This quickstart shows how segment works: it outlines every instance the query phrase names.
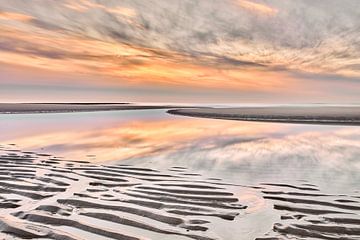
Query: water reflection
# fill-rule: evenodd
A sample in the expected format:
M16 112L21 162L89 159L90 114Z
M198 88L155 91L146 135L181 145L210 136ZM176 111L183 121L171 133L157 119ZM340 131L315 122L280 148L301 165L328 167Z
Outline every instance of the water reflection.
M106 112L67 114L24 115L6 115L0 116L0 127L1 133L0 140L2 144L16 143L22 149L49 153L69 159L85 159L93 161L114 161L123 163L134 164L166 169L172 166L182 166L201 172L242 183L258 183L264 181L270 181L307 180L318 184L332 182L332 187L353 190L360 179L359 173L360 167L360 127L321 126L263 123L256 123L168 116L163 110L146 110L141 111Z
M162 111L137 111L93 113L61 114L33 115L13 115L1 116L1 129L2 135L0 139L2 143L15 143L25 149L45 152L70 158L83 159L90 155L96 156L96 161L122 160L161 155L181 150L201 143L203 148L211 149L219 144L223 147L240 142L252 141L278 132L275 127L271 129L264 125L260 125L256 128L250 127L246 124L227 121L219 121L170 116Z

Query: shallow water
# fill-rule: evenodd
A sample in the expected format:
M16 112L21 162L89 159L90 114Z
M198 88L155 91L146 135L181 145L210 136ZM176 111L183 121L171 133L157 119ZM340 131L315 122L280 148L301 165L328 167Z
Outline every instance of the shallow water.
M136 164L164 169L174 166L186 167L194 171L205 172L218 177L233 180L241 180L241 183L246 184L277 180L303 180L314 181L318 184L331 182L333 188L338 185L341 190L348 186L350 191L356 187L360 179L358 172L360 168L360 127L266 123L245 122L194 118L167 115L164 110L142 110L140 111L127 111L84 113L5 115L0 115L0 144L15 144L23 150L52 154L69 159L86 160L93 162L111 162L127 164Z
M225 186L248 208L229 224L221 225L216 222L207 224L222 239L252 239L256 237L264 237L266 233L275 237L306 237L330 239L336 239L340 236L355 239L359 237L360 184L360 127L246 122L192 118L168 115L164 110L141 110L133 111L51 114L0 115L0 146L48 154L70 160L85 160L97 165L104 164L110 165L121 164L134 165L138 167L149 168L181 175L199 180L216 182Z

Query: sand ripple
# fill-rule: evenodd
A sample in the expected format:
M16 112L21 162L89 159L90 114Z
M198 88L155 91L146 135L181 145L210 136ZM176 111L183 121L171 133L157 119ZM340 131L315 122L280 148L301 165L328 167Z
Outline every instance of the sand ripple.
M264 237L257 239L282 239L286 236L286 239L297 239L301 238L318 239L360 239L360 201L355 196L343 195L322 194L320 189L314 185L309 188L309 184L303 184L296 186L281 184L263 184L263 186L272 186L277 188L269 190L269 189L262 191L264 198L272 201L274 209L280 212L281 216L278 222L274 224L273 229ZM299 191L292 191L297 188Z
M164 171L127 165L95 165L88 162L72 160L63 160L47 154L39 154L32 152L23 152L17 149L0 146L0 239L53 239L64 240L87 239L123 239L127 240L148 239L191 239L200 240L227 239L224 230L229 223L237 223L240 217L244 221L253 214L238 198L238 192L233 192L237 185L224 182L219 179L202 177L200 174L188 172L185 168L176 166ZM274 182L241 187L255 192L271 207L273 216L279 216L267 233L258 233L258 239L360 239L360 197L357 191L351 195L326 193L314 184L302 181L295 184ZM245 235L238 239L247 239ZM261 217L256 221L264 221ZM226 226L215 229L219 225Z
M94 165L89 162L59 159L47 154L37 154L3 147L0 151L0 239L59 239L63 240L82 239L123 239L127 240L144 239L165 239L165 235L172 237L166 239L185 239L208 240L221 238L209 227L215 223L232 221L246 209L232 193L219 183L201 178L200 174L186 173L185 168L178 172L170 171L164 173L156 170L124 165L109 166L101 165Z

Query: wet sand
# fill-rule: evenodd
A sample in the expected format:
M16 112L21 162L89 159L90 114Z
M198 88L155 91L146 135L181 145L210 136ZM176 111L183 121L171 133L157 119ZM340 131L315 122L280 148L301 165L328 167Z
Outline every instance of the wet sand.
M163 239L167 234L173 239L193 239L208 240L217 238L208 226L214 220L224 222L231 221L246 209L231 192L219 184L178 173L171 172L165 173L156 170L126 165L95 165L85 161L67 160L62 160L46 154L40 154L1 147L0 152L0 238L2 234L22 239L36 239L40 238L53 239L87 239L86 236L91 236L91 239L142 239Z
M181 108L183 106L155 105L141 105L126 103L0 103L0 114L12 114L35 113L55 113L78 112L106 111L127 110L155 109Z
M178 115L197 117L220 119L251 121L280 122L289 123L329 124L350 125L360 125L360 107L351 107L347 106L341 107L332 107L324 106L320 107L316 106L312 107L252 107L230 108L212 108L180 109L168 110L168 113Z
M296 239L300 238L323 239L360 239L360 194L347 195L326 193L313 183L302 181L291 183L263 182L256 186L242 186L194 173L181 166L173 166L166 171L129 165L106 165L94 164L86 161L64 160L55 156L22 151L15 146L0 145L0 239L7 239L140 239L197 239L201 240L228 239L228 232L220 231L240 220L264 221L263 218L254 219L246 204L242 203L235 192L237 188L247 188L258 192L270 208L274 216L278 216L266 233L257 232L258 239ZM230 239L246 239L246 234L239 237L235 231ZM235 226L241 232L242 225Z

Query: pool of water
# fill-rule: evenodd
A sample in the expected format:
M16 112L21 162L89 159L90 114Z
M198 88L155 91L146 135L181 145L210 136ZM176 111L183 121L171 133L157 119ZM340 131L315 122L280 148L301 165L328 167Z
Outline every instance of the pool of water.
M175 166L186 167L194 171L204 173L244 184L254 184L266 181L277 181L304 180L332 186L332 190L337 189L353 191L360 181L360 127L348 126L336 126L249 122L193 118L169 115L163 110L140 110L136 111L126 111L79 113L0 115L0 144L14 144L23 150L53 154L67 159L86 160L93 162L110 162L141 165L163 169Z

